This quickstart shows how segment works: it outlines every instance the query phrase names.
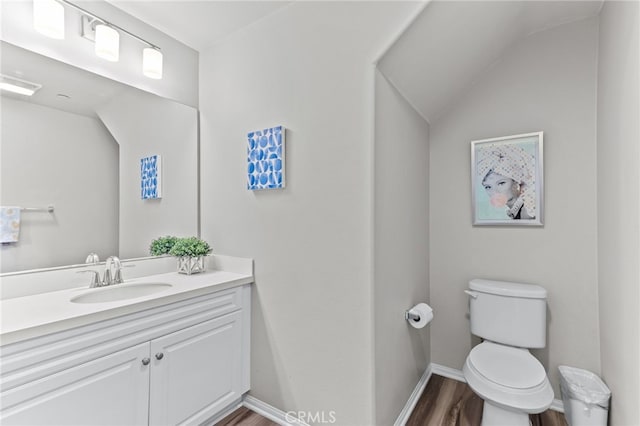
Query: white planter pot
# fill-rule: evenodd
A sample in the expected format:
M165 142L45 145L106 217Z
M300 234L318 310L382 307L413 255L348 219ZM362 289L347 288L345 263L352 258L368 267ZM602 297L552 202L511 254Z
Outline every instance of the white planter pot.
M205 256L192 257L186 256L177 257L177 269L179 273L190 275L193 274L203 272L205 271Z

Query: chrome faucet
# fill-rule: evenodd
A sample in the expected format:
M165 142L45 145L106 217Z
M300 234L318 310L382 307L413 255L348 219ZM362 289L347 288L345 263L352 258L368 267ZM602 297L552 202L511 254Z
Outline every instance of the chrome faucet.
M124 282L122 271L123 266L119 258L115 256L109 256L105 262L105 272L102 280L101 281L99 272L91 269L77 271L77 273L93 273L89 287L92 288L107 286L115 284L119 284ZM133 268L134 265L127 265Z
M104 274L103 285L108 286L108 285L117 284L123 283L122 270L122 266L121 262L119 258L115 256L111 256L106 259L105 264L105 270Z
M99 263L99 256L95 253L91 252L87 257L85 261L86 264L95 264Z
M92 288L101 287L103 284L100 279L100 275L98 271L92 270L81 270L76 272L77 273L93 273L92 278L90 283L89 288Z

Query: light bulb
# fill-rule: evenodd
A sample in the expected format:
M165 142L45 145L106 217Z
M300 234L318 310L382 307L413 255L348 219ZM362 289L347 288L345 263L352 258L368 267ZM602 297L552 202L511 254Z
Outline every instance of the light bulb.
M96 55L109 61L116 62L119 60L119 33L114 29L104 24L97 24L95 30L95 51Z
M152 48L151 47L143 49L143 74L150 78L157 79L161 79L163 74L163 56L159 49Z
M33 21L34 29L44 35L56 39L64 39L64 8L62 4L54 0L34 0L33 7Z

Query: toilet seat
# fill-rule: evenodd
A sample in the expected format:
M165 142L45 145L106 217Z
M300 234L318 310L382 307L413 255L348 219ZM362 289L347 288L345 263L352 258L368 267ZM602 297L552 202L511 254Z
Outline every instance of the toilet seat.
M525 389L534 387L542 383L546 378L546 373L543 367L538 360L534 358L528 350L524 349L501 345L490 342L484 342L473 349L469 355L469 361L477 371L479 373L489 380L499 385L517 389Z
M466 380L472 390L485 400L490 400L494 404L509 410L516 410L531 414L539 413L545 410L551 405L554 395L543 366L525 349L515 348L487 341L473 348L466 360L463 371Z

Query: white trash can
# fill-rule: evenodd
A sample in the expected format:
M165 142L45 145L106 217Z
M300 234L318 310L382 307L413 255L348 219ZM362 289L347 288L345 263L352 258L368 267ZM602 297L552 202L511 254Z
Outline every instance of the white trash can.
M609 401L611 394L610 390L600 378L595 374L586 370L565 366L559 366L561 385L561 391L564 407L566 420L570 426L606 426L607 424Z

